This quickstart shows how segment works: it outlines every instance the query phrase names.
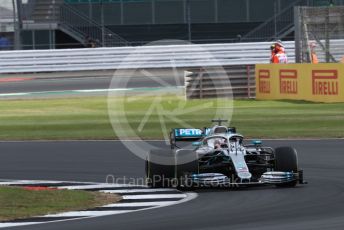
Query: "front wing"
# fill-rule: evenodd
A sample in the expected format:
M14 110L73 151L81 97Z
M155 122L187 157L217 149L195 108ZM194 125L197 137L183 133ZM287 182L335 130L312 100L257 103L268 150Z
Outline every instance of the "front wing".
M233 178L230 178L220 173L213 173L193 174L189 176L186 181L194 186L203 186L207 187L220 186L227 186L232 187L230 186L251 185L272 185L285 184L290 183L296 181L301 184L307 183L303 179L303 173L301 169L298 173L288 172L281 172L273 171L264 173L261 177L257 182L245 181L237 181Z

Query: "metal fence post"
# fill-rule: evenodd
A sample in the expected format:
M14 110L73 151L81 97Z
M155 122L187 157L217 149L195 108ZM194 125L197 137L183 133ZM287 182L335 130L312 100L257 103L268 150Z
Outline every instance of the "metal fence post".
M102 40L102 47L105 47L105 28L104 13L104 5L103 0L101 0L101 27L102 27L101 31L102 29L101 33L103 34L101 34Z
M188 39L190 43L192 39L191 23L191 5L190 0L186 0L186 9L187 19L188 35Z
M300 13L301 7L296 6L295 8L294 6L294 16L295 34L295 62L297 63L301 63L301 55L300 42L301 36L300 17Z
M15 49L20 51L22 43L21 39L22 21L22 4L21 0L12 0L13 10L14 23L15 41Z
M327 9L325 21L325 41L326 53L325 51L326 57L326 62L329 63L330 61L330 37L329 33L330 27L330 7L327 7Z
M200 68L200 71L198 76L199 78L199 85L200 95L200 99L203 99L203 68Z
M248 91L246 92L248 92L247 96L249 97L247 98L251 98L251 94L250 83L250 66L248 65L246 66L247 76L247 85Z

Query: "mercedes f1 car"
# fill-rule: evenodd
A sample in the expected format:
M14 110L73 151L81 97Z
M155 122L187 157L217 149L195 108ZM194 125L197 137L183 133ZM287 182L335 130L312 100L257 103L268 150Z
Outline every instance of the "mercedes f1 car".
M225 120L211 120L218 123L218 124L210 128L198 129L190 129L176 128L171 131L170 140L171 149L156 149L149 152L146 161L146 174L147 184L153 187L171 187L188 188L210 186L262 185L271 184L281 187L293 187L299 184L305 183L303 179L303 171L299 169L297 153L295 149L291 147L282 147L274 148L263 146L261 141L253 141L249 144L244 145L244 137L236 132L236 128L222 125ZM194 149L184 149L179 146L179 142L191 142Z

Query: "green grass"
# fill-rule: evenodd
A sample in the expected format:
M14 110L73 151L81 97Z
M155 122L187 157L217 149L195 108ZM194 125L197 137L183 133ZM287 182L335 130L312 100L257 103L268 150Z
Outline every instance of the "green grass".
M119 133L122 137L131 138L162 139L162 128L159 121L162 114L167 129L185 126L174 119L178 119L191 126L202 127L211 125L210 120L216 116L214 111L220 111L221 118L228 118L232 107L230 101L224 99L218 100L194 100L186 102L181 98L166 96L158 103L162 108L162 112L153 111L141 131L130 133L128 127L137 130L148 111L154 97L135 98L129 101L121 97L114 97L110 104L114 106L111 110L116 114L114 124L117 134L113 131L107 111L107 97L98 97L25 100L0 100L0 140L29 140L50 139L54 140L67 139L117 139ZM308 102L280 101L235 100L233 104L233 116L230 124L237 127L239 132L249 137L272 138L322 137L344 137L344 103L312 103ZM195 112L184 113L187 109L205 105L205 107ZM125 113L121 114L122 109L118 107L123 104ZM127 118L129 126L122 126ZM166 117L173 114L172 119Z
M240 132L244 134L247 133L252 137L288 138L309 137L309 138L316 137L334 137L344 137L344 103L337 103L329 104L304 102L282 101L237 101L235 104L235 112L233 118L233 125L239 127Z
M0 187L0 221L3 221L30 217L67 211L78 210L83 210L98 206L116 202L119 198L116 196L110 196L107 194L103 194L96 192L77 191L65 190L34 191L24 190L23 188L15 187Z

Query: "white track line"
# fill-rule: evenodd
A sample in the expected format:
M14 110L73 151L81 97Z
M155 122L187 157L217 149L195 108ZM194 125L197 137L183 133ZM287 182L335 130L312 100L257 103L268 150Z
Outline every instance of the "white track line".
M54 184L64 183L66 182L58 181L35 181L23 180L20 180L16 181L4 181L0 182L0 185L11 185L15 184L22 185L29 185L44 184L48 184L52 186L54 186ZM74 183L78 183L82 184L83 183L88 184L90 183L82 182L75 182Z
M13 227L23 226L28 225L39 224L39 222L26 222L22 223L0 223L0 228Z
M123 211L76 211L61 213L57 214L53 214L42 216L43 218L46 217L82 217L89 216L87 217L100 216L113 215L120 214L124 213L131 212L131 210L125 210Z
M141 207L148 206L146 207L153 206L164 206L174 204L177 202L173 201L162 201L160 202L147 202L129 203L119 203L111 204L103 206L104 207Z
M114 193L118 194L127 193L135 193L140 192L144 193L161 192L167 192L171 191L172 192L177 190L173 189L150 189L146 188L148 189L132 189L116 190L99 190L99 192L108 193Z
M133 185L127 184L129 185L123 184L98 184L96 185L85 185L67 186L60 186L57 188L62 189L78 190L93 189L111 188L131 187L134 187L132 188L139 187L144 187L146 186Z
M147 87L127 88L119 88L111 89L113 88L102 89L98 89L72 90L63 90L43 91L24 92L14 93L6 93L0 94L0 97L7 97L24 96L35 95L54 94L59 94L64 93L68 94L73 93L91 93L112 92L133 91L142 91L153 89L154 91L158 91L172 89L180 89L185 87L183 86L174 86L176 87L170 86L172 87Z
M122 196L123 198L123 200L143 199L157 199L174 198L184 198L187 196L184 194L155 194L153 195L126 195Z

